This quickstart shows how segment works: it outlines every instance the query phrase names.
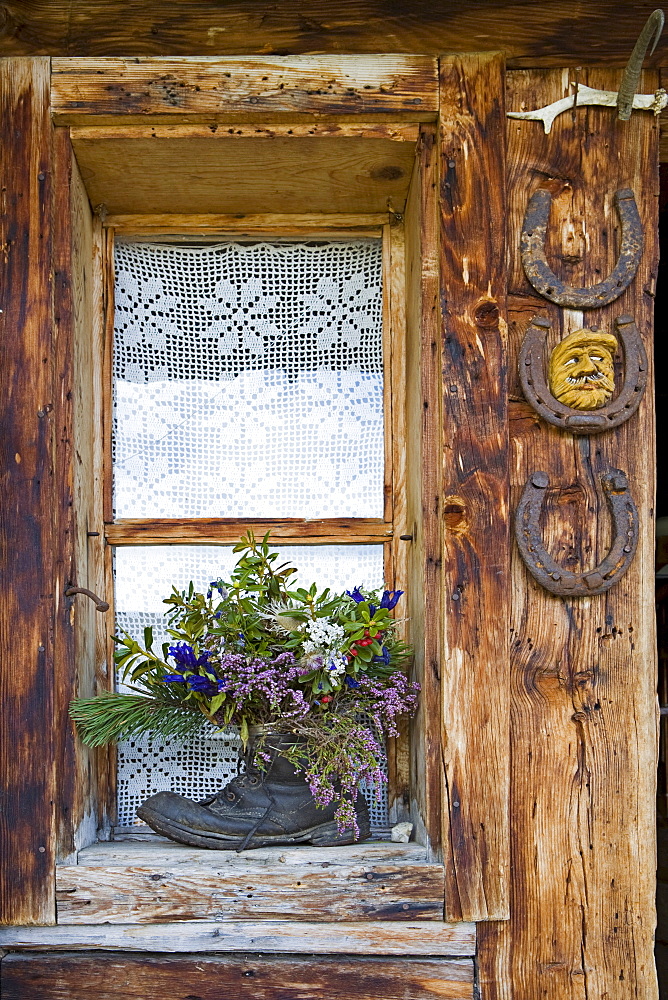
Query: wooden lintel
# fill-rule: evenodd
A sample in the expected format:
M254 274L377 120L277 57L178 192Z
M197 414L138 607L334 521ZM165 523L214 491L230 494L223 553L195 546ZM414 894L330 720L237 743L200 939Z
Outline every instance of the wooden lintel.
M120 234L134 236L144 234L153 237L157 234L191 234L214 233L221 236L229 233L234 236L270 233L275 237L298 238L344 234L348 237L381 237L381 226L387 223L388 213L318 215L302 214L223 215L209 214L194 215L169 213L165 214L128 214L110 215L105 218L104 225Z
M301 138L315 136L344 138L387 139L402 142L416 142L420 125L411 123L393 125L380 122L323 122L319 121L308 123L278 124L248 124L240 123L229 126L219 125L156 125L136 124L129 127L125 125L91 126L74 126L71 130L72 140L99 141L113 139L128 140L141 139L208 138L212 140L231 140L239 138L263 138L286 137Z
M308 520L296 519L277 520L265 519L203 519L198 520L172 519L131 519L121 520L105 526L105 535L108 543L114 545L207 544L231 544L237 542L249 529L259 538L269 531L273 543L336 544L359 544L380 543L392 537L393 529L390 523L375 519L353 519Z
M405 55L335 56L314 55L289 57L119 58L88 59L54 58L52 65L52 112L58 124L114 124L122 118L124 123L189 123L226 121L263 122L270 120L308 121L314 116L336 119L352 115L367 120L420 122L434 119L438 108L437 63L433 57Z

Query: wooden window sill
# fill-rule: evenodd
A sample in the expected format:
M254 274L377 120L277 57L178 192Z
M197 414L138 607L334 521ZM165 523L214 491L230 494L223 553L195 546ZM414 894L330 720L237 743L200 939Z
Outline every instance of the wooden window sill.
M146 842L126 841L97 843L79 852L77 865L61 865L56 868L56 889L59 925L94 924L146 924L202 920L218 922L251 920L328 921L443 921L444 866L427 862L426 849L419 845L373 842L342 848L263 848L244 852L201 850L158 839Z

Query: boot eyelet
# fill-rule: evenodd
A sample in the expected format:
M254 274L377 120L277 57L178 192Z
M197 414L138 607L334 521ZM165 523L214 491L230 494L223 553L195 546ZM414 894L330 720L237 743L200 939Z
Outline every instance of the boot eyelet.
M236 794L232 791L225 791L225 796L228 801L232 802L236 800Z
M260 783L260 779L254 776L253 776L249 778L249 784L252 785L257 785Z

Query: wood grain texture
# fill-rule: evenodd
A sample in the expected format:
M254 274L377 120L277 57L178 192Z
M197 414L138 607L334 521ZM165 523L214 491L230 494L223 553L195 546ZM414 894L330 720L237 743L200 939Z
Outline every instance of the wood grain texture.
M301 543L322 544L358 544L362 542L380 542L392 537L393 527L390 522L369 518L312 519L270 519L250 518L244 519L202 518L197 520L189 519L124 519L105 525L105 535L110 545L206 544L228 544L237 542L246 531L252 530L257 538L270 531L273 542L297 540Z
M429 845L430 857L441 859L441 806L443 778L440 757L441 710L442 604L442 528L441 505L442 475L441 438L442 428L440 383L441 347L439 332L439 250L437 216L437 154L435 130L431 125L422 128L405 215L407 344L406 349L406 524L411 538L407 569L407 601L414 652L413 676L422 684L418 710L410 726L411 814L420 840Z
M506 349L504 101L503 96L504 68L502 58L494 54L441 59L440 181L443 438L444 457L442 515L444 522L444 636L442 677L443 727L442 751L447 796L443 804L446 915L451 919L481 920L508 916L509 831L508 826L509 763L508 632L510 563Z
M84 586L99 594L105 593L100 453L102 340L101 336L100 267L96 267L95 228L88 200L74 159L67 129L55 130L55 184L54 293L56 343L56 391L54 413L57 436L57 475L61 512L57 536L57 588L59 595L72 586ZM69 701L76 696L92 696L99 688L100 679L107 683L104 645L101 650L97 635L99 615L91 602L80 596L59 600L55 632L55 707L59 796L57 801L58 855L61 859L96 839L98 827L104 825L104 814L98 809L98 791L104 801L103 779L96 766L110 752L92 753L77 740L73 725L67 723Z
M56 893L59 924L117 923L160 923L169 921L250 919L257 920L287 919L313 921L400 920L443 920L443 870L441 865L358 864L285 866L279 864L273 868L245 861L241 864L202 863L182 866L174 873L160 865L113 867L58 866L56 874Z
M124 134L104 138L75 135L74 147L92 205L102 205L108 214L183 214L340 213L386 213L389 200L398 212L404 205L414 154L414 144L383 137L321 135L305 136L278 135L229 137L230 128L206 135L158 135L137 138L129 127Z
M410 587L408 569L411 542L405 537L411 534L407 518L407 488L406 385L407 363L406 340L406 299L405 232L403 222L396 214L390 214L390 222L385 228L383 285L386 308L384 354L387 366L385 375L386 471L391 470L391 478L387 484L393 528L392 540L388 547L390 554L385 579L392 588L407 592ZM388 815L390 824L410 820L410 751L407 719L398 722L400 735L387 742L388 792ZM405 610L396 609L395 613L399 618L398 633L404 642L411 643L411 624L405 618Z
M449 924L432 921L401 922L397 921L323 922L243 920L239 921L193 921L158 924L134 924L71 925L48 927L0 927L0 948L25 951L105 951L173 953L223 953L253 951L278 954L291 953L361 955L471 957L475 954L476 940L475 925L464 923Z
M177 0L168 10L151 0L134 0L131 6L121 0L79 0L75 12L66 0L7 0L2 9L0 52L5 55L38 54L82 56L125 55L345 52L411 52L432 53L501 50L513 66L561 66L567 63L624 66L644 22L657 0L638 0L632 6L621 0L599 0L574 6L570 0L556 0L548 6L522 0L450 0L426 0L418 6L408 0L398 0L389 5L381 0L357 0L345 4L331 0L290 0L279 5L263 0L249 4L242 0ZM667 48L661 43L651 59L651 65L665 65Z
M403 142L416 143L419 132L419 124L387 124L380 122L365 123L354 120L346 121L323 121L317 120L305 123L250 125L239 123L229 127L212 125L134 125L130 128L123 124L107 126L86 126L72 127L71 135L74 142L121 140L130 141L141 139L214 139L231 140L243 138L304 138L323 137L381 139Z
M0 923L51 923L55 920L53 877L55 834L52 802L55 793L53 695L54 615L63 598L56 570L60 507L53 474L61 458L54 420L55 369L51 279L52 257L52 130L49 115L49 59L16 59L0 62L0 166L2 181L0 316L1 369L3 373L1 459L3 504L0 525L2 600L0 604L0 710L1 714L0 775L4 795L0 817Z
M77 863L87 867L118 867L155 865L162 866L171 871L187 866L208 864L222 866L230 871L238 867L241 872L249 862L268 871L278 868L306 867L312 869L334 869L338 866L363 865L377 863L388 865L423 865L427 863L427 849L421 845L413 842L405 844L382 841L363 842L342 847L332 846L323 851L314 851L311 846L263 847L238 854L233 851L214 850L190 847L167 840L148 831L153 839L149 841L117 840L93 844L78 852Z
M434 119L437 109L437 62L432 56L388 55L363 56L316 55L287 58L271 56L252 58L234 56L224 59L212 57L150 58L128 59L114 58L81 60L56 57L52 64L52 110L56 121L64 123L112 123L122 116L124 121L194 123L198 121L220 121L305 120L311 116L373 118L377 116L386 121L420 121Z
M283 215L279 213L219 215L208 213L197 215L178 215L170 212L160 215L151 215L143 213L132 215L110 215L105 218L105 226L112 228L124 238L143 239L147 240L154 239L156 235L170 235L179 239L205 236L211 238L229 235L234 238L247 235L270 234L276 238L298 239L306 237L380 237L389 214L385 209L382 213L322 214L297 214Z
M370 958L346 959L280 958L257 955L229 956L128 956L120 954L85 956L59 954L55 955L10 956L3 961L3 1000L83 1000L93 995L100 1000L143 1000L149 996L155 1000L172 1000L175 996L189 1000L218 1000L223 996L236 997L240 1000L264 1000L271 998L310 1000L348 1000L351 996L364 1000L473 1000L473 962L469 959L403 959Z
M519 403L512 431L512 486L515 503L531 470L546 469L552 479L543 531L551 555L575 570L596 564L609 546L608 515L597 478L610 465L626 471L640 516L641 539L635 562L619 584L603 596L566 600L547 594L529 576L516 553L513 562L512 621L512 893L510 922L480 927L479 952L482 992L490 1000L584 1000L588 997L653 1000L657 995L652 950L654 922L654 805L656 766L656 690L653 586L654 440L652 394L647 392L636 415L619 429L591 438L577 438L526 416ZM623 125L605 110L594 109L560 117L548 137L527 121L508 124L510 354L514 364L525 329L534 314L550 318L556 339L584 324L610 329L614 317L627 312L634 317L651 357L652 308L657 262L657 123L640 115ZM528 198L542 184L554 193L546 256L564 279L578 285L595 283L613 268L619 235L611 197L621 186L633 188L645 229L645 250L636 279L622 297L606 309L577 313L558 309L536 295L524 277L519 259L519 234ZM508 105L541 106L563 96L569 74L556 72L509 73ZM615 75L591 70L580 77L585 85L611 89ZM510 397L522 399L515 369ZM642 88L656 85L650 74Z
M169 921L254 919L259 920L293 919L301 921L442 920L443 866L426 863L426 849L417 844L366 843L322 852L303 848L262 848L254 852L212 851L190 848L162 840L155 842L98 843L78 852L78 864L57 866L56 879L59 924L120 923L152 923Z

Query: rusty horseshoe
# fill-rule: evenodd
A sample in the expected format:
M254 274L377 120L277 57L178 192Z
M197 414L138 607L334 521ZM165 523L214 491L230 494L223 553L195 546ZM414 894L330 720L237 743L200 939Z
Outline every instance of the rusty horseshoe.
M645 391L648 375L647 357L637 328L631 316L623 315L615 319L616 333L623 346L624 360L624 377L622 387L617 396L606 405L591 411L572 408L556 399L547 386L544 361L546 340L551 327L550 322L542 317L534 317L526 333L519 355L519 373L523 391L527 400L540 416L551 424L577 434L595 434L618 426L626 421L637 409Z
M515 535L521 555L530 573L546 590L563 597L576 597L600 594L611 588L626 572L635 554L638 540L638 518L637 509L629 493L627 477L621 470L612 470L600 478L609 507L614 527L614 541L605 559L593 569L582 573L574 573L559 566L546 551L538 523L549 483L549 476L543 471L533 471L526 484L516 513L515 524Z
M529 200L521 232L521 257L526 277L538 293L559 306L576 309L589 309L604 306L615 300L633 280L641 258L643 246L643 232L642 225L632 189L619 189L613 197L621 225L621 244L619 256L615 267L606 280L590 287L575 288L559 280L548 265L545 253L545 240L552 199L550 191L546 189L538 189Z

